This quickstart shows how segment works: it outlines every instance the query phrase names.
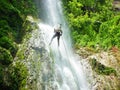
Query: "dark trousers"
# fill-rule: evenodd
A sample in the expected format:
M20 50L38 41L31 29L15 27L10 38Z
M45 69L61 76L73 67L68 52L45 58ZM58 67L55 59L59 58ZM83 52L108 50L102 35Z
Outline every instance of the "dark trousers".
M57 37L58 45L59 47L59 41L61 34L60 36L60 32L56 32L53 36L50 43L51 44L54 38Z

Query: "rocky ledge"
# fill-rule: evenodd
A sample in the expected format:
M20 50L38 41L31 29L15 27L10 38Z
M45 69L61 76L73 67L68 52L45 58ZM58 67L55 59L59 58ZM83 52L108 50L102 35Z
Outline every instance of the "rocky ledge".
M88 82L90 83L89 88L90 86L90 90L120 90L120 52L118 48L114 47L111 50L107 51L101 51L103 50L96 51L92 49L88 48L80 48L76 50L76 53L80 55L82 57L81 62L81 63L83 67L84 73L86 74Z

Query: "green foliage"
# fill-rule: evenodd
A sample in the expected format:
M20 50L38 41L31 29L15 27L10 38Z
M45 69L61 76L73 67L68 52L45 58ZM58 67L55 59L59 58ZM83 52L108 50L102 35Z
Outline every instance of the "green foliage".
M11 33L10 33L12 30L8 24L6 20L1 20L0 23L0 38L4 36L7 36L12 38L11 35Z
M72 36L75 46L86 46L96 48L96 44L98 44L100 48L102 48L106 50L110 49L111 47L116 46L120 48L120 38L119 40L120 34L120 18L119 13L115 14L115 13L112 9L112 1L114 0L73 0L67 1L69 0L64 0L66 1L63 1L64 8L69 24L69 25L71 29Z
M102 43L100 45L103 47L107 47L105 48L109 47L116 46L120 47L120 44L119 46L120 43L119 42L120 38L119 40L120 32L120 25L119 27L120 22L119 24L120 16L115 16L113 19L102 24L101 25L99 29L99 33L98 36L101 40Z
M4 74L3 69L3 67L0 63L0 87L2 87Z
M4 36L5 37L1 37L0 40L0 46L9 50L14 57L15 55L16 51L17 53L17 48L16 44L12 43L14 42L12 41L8 38Z
M1 31L3 35L5 35L4 33L10 34L13 40L14 38L15 42L20 43L22 41L22 37L24 36L26 32L24 28L23 30L23 23L25 22L27 15L32 15L36 16L37 13L36 12L35 6L34 5L32 1L32 0L25 1L23 0L19 1L19 2L15 0L1 0L0 3L0 26L1 24L0 28L1 26L0 30L1 28L0 33Z
M26 84L27 73L27 69L26 69L25 65L19 62L15 64L15 62L13 67L12 64L13 60L16 55L18 49L17 44L21 43L22 40L26 33L31 32L34 28L30 22L27 22L26 18L28 15L37 16L36 10L34 5L33 0L26 0L28 1L22 0L0 0L0 86L1 90L26 90L25 86Z
M27 76L28 74L27 69L24 64L20 63L22 62L17 62L15 66L14 66L10 69L10 73L11 77L10 75L10 81L11 85L10 86L11 90L17 90L22 89L20 90L25 89L26 82L27 80Z
M21 13L26 17L28 15L38 16L37 15L37 11L33 2L33 0L29 0L25 1L26 0L20 0L19 2L16 0L11 0L10 2L18 11L19 9L20 14Z
M76 18L74 18L71 14L69 17L69 21L71 22L70 25L72 28L71 27L72 31L72 35L73 39L76 43L77 44L84 46L88 45L89 46L91 45L87 42L91 41L91 42L95 41L96 33L96 31L93 31L94 27L93 26L95 21L93 17L93 19L89 18L87 14L84 16L79 16Z
M15 9L12 4L11 4L6 0L1 0L0 3L0 13L1 11L0 16L0 23L1 27L0 25L1 29L0 27L1 31L0 32L4 34L0 36L6 36L16 41L17 41L18 37L19 36L21 36L17 33L19 33L21 28L22 28L22 25L23 21L19 14L18 10Z
M11 64L13 59L10 53L8 53L10 52L5 49L0 47L0 64L5 65L7 65Z
M73 16L77 16L81 14L82 12L80 8L82 7L82 4L77 2L76 0L73 1L75 2L69 1L68 6L70 6L69 10L70 14L71 12L75 15Z
M0 3L1 4L0 7L1 14L0 12L1 17L0 15L1 19L0 17L1 20L6 20L7 21L9 26L13 29L15 29L20 28L23 22L22 18L20 17L19 10L18 10L14 7L12 7L14 6L7 1L9 0L1 0Z
M25 34L30 31L33 30L30 23L26 23L26 19L23 19L28 15L32 14L36 15L32 12L34 11L35 13L35 7L32 2L32 0L26 1L22 0L18 2L19 1L13 0L1 0L0 3L0 46L4 48L9 50L13 57L14 57L17 51L17 47L16 43L20 43L22 40ZM23 25L24 23L24 27ZM28 11L25 11L26 10Z
M95 2L95 0L77 0L85 6L94 6Z
M24 64L23 64L19 62L17 62L14 66L4 67L6 66L0 65L0 84L1 90L27 90L25 87L27 79L27 75L28 75L27 69Z
M93 69L99 74L105 75L109 75L112 74L117 75L116 71L112 68L111 67L107 67L100 63L95 59L93 59L95 58L91 59L92 70Z

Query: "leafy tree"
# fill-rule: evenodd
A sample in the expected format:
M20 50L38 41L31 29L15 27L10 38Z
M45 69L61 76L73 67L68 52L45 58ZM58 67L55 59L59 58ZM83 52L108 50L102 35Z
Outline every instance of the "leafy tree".
M17 44L21 43L21 42L23 39L24 35L32 30L33 30L34 27L30 26L32 24L29 22L27 22L26 17L29 15L31 15L35 17L37 16L36 13L35 4L34 6L33 0L26 0L28 1L22 0L0 0L0 88L3 90L25 90L26 81L27 75L27 70L23 63L17 63L13 65L12 65L14 57L15 57L18 49Z
M69 0L71 1L65 0L63 3L65 12L66 14L67 20L68 18L69 25L71 29L72 37L76 46L83 46L96 47L96 44L99 44L100 47L105 49L109 49L113 47L113 46L120 47L119 40L120 31L119 22L119 13L115 14L115 13L112 8L113 8L112 5L113 0Z

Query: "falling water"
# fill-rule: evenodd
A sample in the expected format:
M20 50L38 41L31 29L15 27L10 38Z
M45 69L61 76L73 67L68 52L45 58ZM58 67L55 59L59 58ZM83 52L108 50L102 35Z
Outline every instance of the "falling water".
M82 67L78 59L74 53L72 47L72 43L71 41L69 29L64 17L62 10L61 4L62 4L61 0L35 0L38 8L40 8L37 10L40 10L40 14L41 24L40 22L39 26L44 35L44 41L46 45L49 52L52 53L51 56L51 58L53 58L55 63L53 67L54 69L54 74L53 72L54 79L53 88L54 86L55 90L89 90L88 88L88 84L87 84L85 76L82 70ZM61 36L60 41L60 46L58 47L57 43L57 39L55 38L50 46L49 47L49 43L54 33L54 26L58 24L62 24L63 35Z

